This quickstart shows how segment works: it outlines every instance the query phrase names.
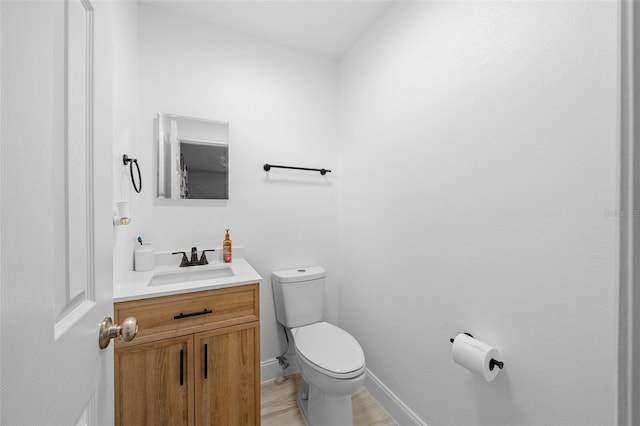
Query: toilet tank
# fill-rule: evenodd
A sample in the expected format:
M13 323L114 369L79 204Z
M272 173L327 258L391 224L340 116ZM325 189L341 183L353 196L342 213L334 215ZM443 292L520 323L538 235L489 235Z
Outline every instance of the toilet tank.
M282 270L272 272L272 287L276 309L276 319L283 325L290 328L298 327L321 321L323 309L325 276L325 269L319 266L306 267Z

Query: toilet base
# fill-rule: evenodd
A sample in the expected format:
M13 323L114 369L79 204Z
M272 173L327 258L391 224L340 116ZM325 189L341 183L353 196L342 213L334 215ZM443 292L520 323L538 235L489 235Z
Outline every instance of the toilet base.
M309 425L309 421L308 423L307 418L308 394L308 386L306 382L303 382L300 386L297 395L297 404L307 426Z
M351 395L330 395L323 393L314 385L303 382L298 390L297 401L300 410L304 418L305 422L308 426L353 426L353 421L352 402Z

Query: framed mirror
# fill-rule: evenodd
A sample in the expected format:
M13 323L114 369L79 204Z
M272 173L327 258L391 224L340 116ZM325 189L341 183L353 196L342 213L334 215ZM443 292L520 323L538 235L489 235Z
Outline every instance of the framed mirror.
M229 164L228 123L163 113L158 113L158 152L157 197L161 199L206 199L229 200Z

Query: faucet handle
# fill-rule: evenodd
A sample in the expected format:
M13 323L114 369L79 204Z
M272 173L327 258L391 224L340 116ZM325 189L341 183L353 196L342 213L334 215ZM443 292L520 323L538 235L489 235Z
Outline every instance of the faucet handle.
M206 252L213 252L216 250L214 249L206 249L202 251L202 254L200 259L200 263L204 264L208 264L208 261L206 257Z
M172 255L182 254L182 257L180 266L186 266L189 262L189 261L186 255L186 252L182 251L177 251L179 252L172 252Z

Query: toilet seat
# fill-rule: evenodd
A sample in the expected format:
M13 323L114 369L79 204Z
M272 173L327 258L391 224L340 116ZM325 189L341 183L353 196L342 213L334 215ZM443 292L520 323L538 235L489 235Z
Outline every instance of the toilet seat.
M356 339L347 332L331 324L324 322L319 322L312 324L292 329L297 354L308 362L309 366L328 376L341 379L347 379L355 377L363 373L365 369L365 360L363 351Z

